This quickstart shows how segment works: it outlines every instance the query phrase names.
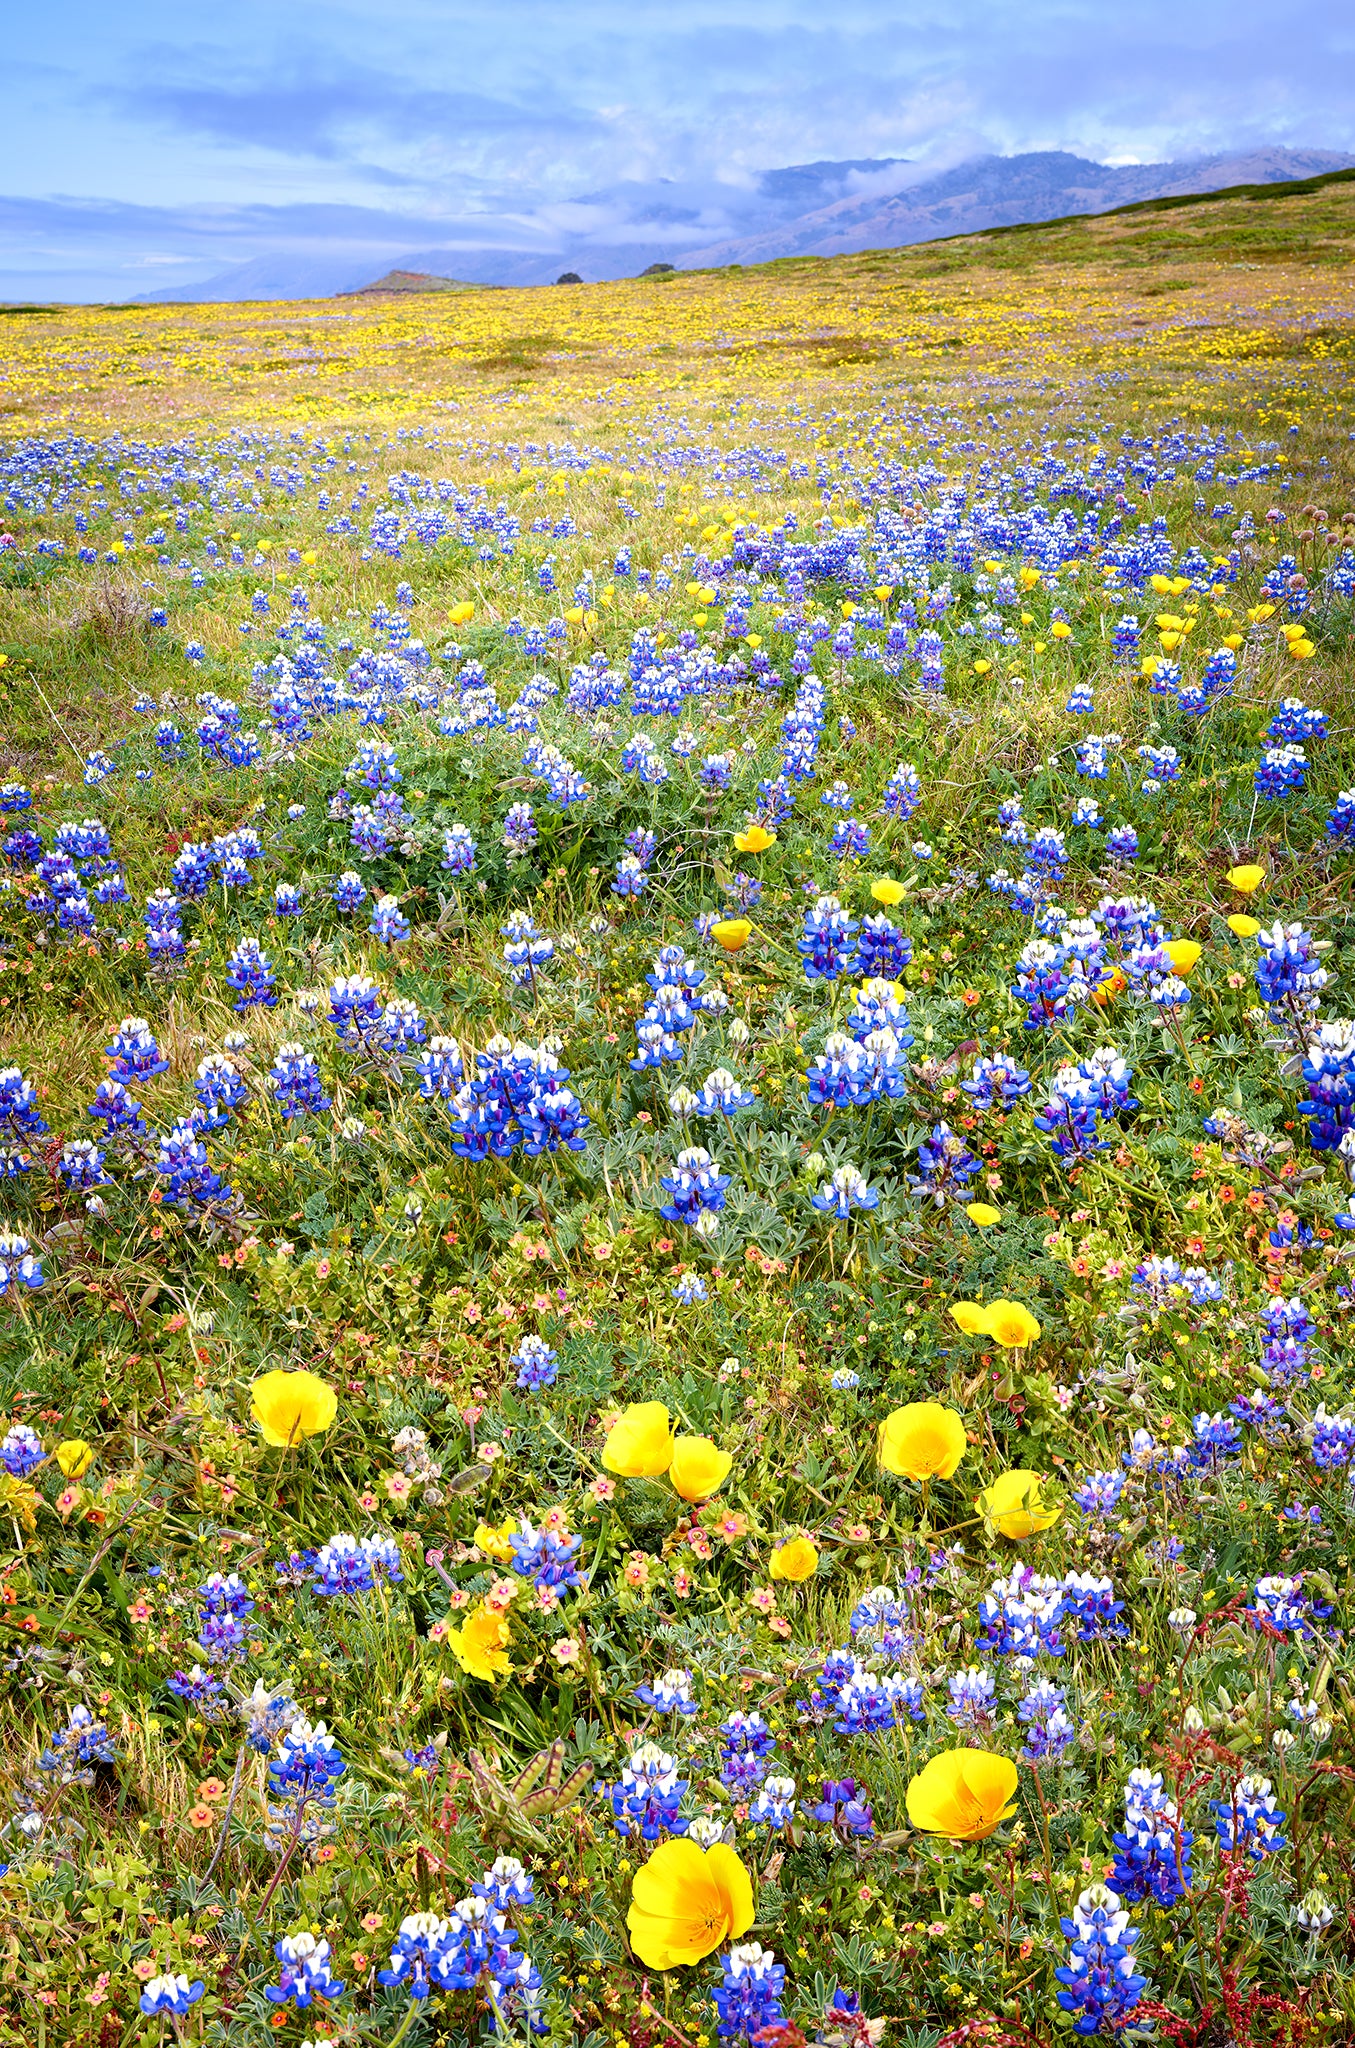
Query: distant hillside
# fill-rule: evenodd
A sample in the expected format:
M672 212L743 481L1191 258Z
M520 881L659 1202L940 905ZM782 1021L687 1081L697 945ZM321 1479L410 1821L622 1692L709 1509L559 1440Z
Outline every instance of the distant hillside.
M388 271L380 278L351 290L335 294L341 297L357 297L391 293L398 294L478 290L486 287L454 278L417 270L396 268Z

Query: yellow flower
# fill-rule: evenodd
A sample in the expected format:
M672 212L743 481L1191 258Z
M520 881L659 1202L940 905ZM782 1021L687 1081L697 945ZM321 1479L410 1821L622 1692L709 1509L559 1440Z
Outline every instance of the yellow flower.
M1170 960L1177 975L1183 978L1187 977L1200 958L1203 950L1200 944L1191 940L1176 939L1166 942L1163 949Z
M879 877L871 885L871 894L874 899L890 907L895 907L903 900L907 892L904 885L891 877Z
M1235 913L1228 916L1225 921L1228 926L1239 939L1254 937L1262 928L1261 921L1245 913Z
M973 663L973 672L978 676L983 676L991 671L992 663L987 659L980 659Z
M740 951L746 944L751 934L752 926L749 920L741 918L719 920L711 927L711 935L719 946L726 952L733 953Z
M94 1450L84 1441L76 1438L59 1443L55 1454L57 1463L64 1477L74 1480L82 1478L94 1462Z
M476 1548L497 1562L508 1563L514 1557L510 1538L519 1533L519 1524L516 1518L511 1518L498 1528L482 1521L476 1528L473 1540Z
M259 1423L264 1442L277 1446L295 1445L305 1438L325 1432L332 1424L337 1412L337 1395L330 1385L311 1372L276 1369L261 1376L251 1387L253 1418Z
M963 1332L973 1335L985 1333L985 1324L986 1310L979 1304L967 1301L962 1301L952 1304L949 1312L952 1319Z
M1266 871L1261 865L1248 864L1235 867L1228 871L1227 878L1230 885L1238 892L1249 896L1259 888L1265 879Z
M983 1332L1004 1348L1023 1349L1041 1336L1041 1325L1024 1305L1003 1299L993 1302L984 1310Z
M1018 1778L1016 1766L1009 1758L980 1750L965 1748L945 1751L933 1756L907 1786L906 1803L909 1819L918 1830L965 1842L985 1840L1013 1811Z
M1015 1541L1021 1541L1053 1525L1062 1513L1061 1507L1048 1505L1042 1496L1043 1476L1030 1470L1016 1469L1003 1472L977 1497L976 1506L1001 1534Z
M1072 637L1072 627L1065 622L1057 621L1051 626L1051 636L1057 640Z
M642 1963L652 1970L667 1970L678 1965L697 1962L746 1931L753 1924L754 1912L751 1882L747 1870L733 1849L719 1842L703 1852L694 1841L679 1837L662 1843L634 1877L627 1923L633 1950Z
M881 1423L878 1438L878 1460L886 1471L917 1480L933 1477L951 1478L966 1451L966 1434L960 1414L935 1402L912 1403L894 1411Z
M487 1681L507 1673L511 1667L507 1649L510 1632L507 1618L480 1601L469 1613L459 1628L448 1630L444 1638L462 1669L469 1675Z
M461 625L469 622L474 616L475 607L473 603L468 601L460 601L450 609L447 616L450 624L455 625Z
M771 1578L798 1584L812 1577L816 1572L819 1554L817 1546L807 1537L796 1536L775 1545L770 1559L769 1574Z
M702 1502L714 1495L723 1484L732 1467L732 1458L709 1438L678 1436L672 1445L668 1476L676 1492L688 1502Z
M757 823L753 823L744 830L734 835L733 843L737 851L744 853L758 854L766 850L776 843L776 834Z
M986 1228L996 1224L1001 1220L1001 1210L980 1200L966 1205L965 1213L972 1222L981 1228Z
M627 1477L657 1477L669 1469L673 1453L672 1423L669 1412L660 1401L630 1404L609 1432L603 1449L601 1462L608 1471Z

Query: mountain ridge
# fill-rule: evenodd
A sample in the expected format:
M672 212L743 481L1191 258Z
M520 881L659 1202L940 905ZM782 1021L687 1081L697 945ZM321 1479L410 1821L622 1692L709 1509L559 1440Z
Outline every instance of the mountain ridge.
M657 261L686 270L903 247L956 235L1110 211L1122 205L1166 197L1200 195L1233 185L1290 183L1355 165L1350 153L1274 146L1149 165L1105 165L1063 150L971 157L936 174L900 158L825 161L771 169L747 192L706 183L623 185L586 196L589 207L612 216L592 238L579 234L517 245L467 239L462 242L323 253L287 248L249 258L199 283L142 294L132 303L147 304L333 297L380 289L447 289L446 285L391 287L373 272L452 276L453 287L550 285L562 271L574 270L589 282L636 276ZM746 232L702 237L701 227L713 218L742 212ZM479 217L458 224L466 236Z

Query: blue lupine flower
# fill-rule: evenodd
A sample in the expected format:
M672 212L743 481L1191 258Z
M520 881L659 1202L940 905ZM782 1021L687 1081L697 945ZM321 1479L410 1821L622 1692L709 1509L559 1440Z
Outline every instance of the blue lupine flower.
M521 1530L509 1539L513 1554L511 1568L518 1576L529 1578L538 1588L559 1591L582 1587L586 1582L575 1563L582 1546L581 1536L545 1528L538 1531L524 1519Z
M699 1146L679 1151L672 1173L660 1178L660 1186L671 1198L659 1211L664 1220L687 1225L706 1235L712 1234L716 1227L715 1218L723 1208L731 1176L720 1173L710 1154Z
M360 877L354 871L345 871L336 878L332 892L335 905L341 912L350 913L358 908L366 899L368 892Z
M845 1163L834 1170L831 1176L811 1198L813 1206L822 1213L830 1214L839 1220L846 1220L854 1209L869 1211L879 1206L879 1193L869 1187L866 1177L853 1164Z
M203 1207L213 1202L228 1200L234 1191L209 1164L207 1150L193 1122L181 1122L166 1135L159 1136L154 1172L167 1183L164 1198L168 1203L183 1202Z
M1112 1471L1096 1471L1086 1475L1071 1491L1071 1498L1083 1513L1101 1519L1108 1519L1115 1511L1125 1484L1124 1473Z
M1287 1815L1278 1809L1269 1779L1247 1775L1239 1778L1230 1799L1209 1801L1214 1814L1216 1831L1223 1850L1228 1853L1244 1850L1251 1860L1257 1863L1288 1848L1288 1841L1281 1831Z
M858 928L835 896L826 895L818 898L806 917L796 946L804 962L807 981L836 980L852 971L856 962L855 936Z
M895 768L884 786L879 807L882 814L903 822L909 818L921 802L922 790L920 778L915 768L910 764L901 762Z
M294 1935L285 1936L274 1945L274 1955L282 1965L278 1984L264 1986L264 1996L274 2004L281 2005L293 2000L299 2009L306 2009L315 1997L331 2000L343 1995L344 1983L333 1978L331 1972L331 1949L329 1943L303 1928Z
M239 1108L248 1098L247 1086L230 1058L223 1053L213 1053L206 1056L199 1064L195 1079L195 1092L205 1114L194 1119L202 1130L216 1130L224 1127L233 1111Z
M1312 938L1299 924L1278 924L1257 934L1258 958L1254 974L1258 991L1276 1023L1296 1022L1315 1013L1319 994L1330 977L1317 959Z
M168 2013L177 2016L183 2015L204 1995L205 1985L201 1979L190 1982L184 1973L157 1975L148 1980L140 1994L139 2005L142 2013L153 2016Z
M634 1689L634 1697L657 1713L675 1713L685 1718L699 1713L699 1703L691 1697L692 1673L687 1669L673 1668Z
M76 1784L86 1786L94 1784L94 1766L116 1762L116 1748L105 1723L96 1721L88 1707L78 1704L71 1708L67 1725L54 1732L39 1756L38 1769L53 1776L60 1785Z
M169 1063L163 1056L146 1019L129 1017L124 1018L105 1051L112 1063L110 1070L111 1077L124 1083L135 1080L144 1080L168 1070Z
M1315 1033L1309 1034L1301 1070L1307 1087L1308 1101L1298 1104L1298 1114L1308 1119L1309 1141L1314 1151L1337 1151L1349 1131L1355 1128L1355 1024L1349 1020L1333 1020L1318 1024Z
M1128 1914L1120 1910L1120 1898L1103 1885L1095 1885L1080 1895L1071 1919L1061 1919L1060 1925L1070 1944L1069 1963L1055 1969L1055 1978L1062 1988L1056 1998L1064 2012L1075 2015L1073 2032L1087 2037L1100 2032L1115 2032L1140 2002L1148 1979L1135 1973L1133 1950L1140 1931L1130 1925Z
M275 1099L285 1121L331 1107L332 1098L324 1093L316 1059L299 1042L281 1044L269 1073Z
M1130 863L1137 858L1139 850L1139 839L1134 827L1126 825L1112 829L1107 833L1105 843L1107 855L1112 860L1123 865Z
M1185 1895L1194 1881L1189 1858L1194 1835L1181 1825L1176 1804L1165 1793L1161 1774L1137 1767L1130 1771L1124 1794L1125 1826L1111 1838L1116 1852L1113 1881L1119 1893L1131 1905L1151 1898L1163 1910Z
M1332 1611L1329 1603L1316 1602L1305 1592L1302 1573L1294 1576L1271 1575L1260 1578L1254 1590L1252 1607L1246 1611L1257 1629L1267 1627L1282 1634L1289 1634L1302 1641L1318 1634L1313 1624L1326 1618Z
M558 1374L557 1353L539 1335L530 1334L523 1337L516 1351L511 1354L509 1363L518 1367L516 1386L536 1390L554 1384Z
M851 1777L840 1781L822 1780L822 1797L813 1804L806 1803L803 1810L808 1818L831 1828L845 1839L871 1837L874 1832L872 1807L864 1798L865 1788Z
M909 1175L909 1183L915 1195L939 1209L949 1201L966 1198L970 1191L969 1184L981 1168L981 1161L945 1122L938 1122L918 1146L919 1173Z
M748 1824L753 1827L781 1828L787 1826L794 1819L796 1807L796 1782L790 1777L769 1776L763 1783L748 1810Z
M707 1299L708 1292L705 1280L698 1274L689 1272L680 1275L671 1291L673 1297L681 1306L688 1306Z
M680 1802L690 1786L688 1780L677 1777L677 1759L661 1750L655 1743L644 1742L633 1751L615 1786L598 1786L598 1796L610 1806L615 1830L624 1836L638 1833L644 1841L657 1841L661 1833L685 1835L689 1824L679 1816Z
M1284 801L1293 791L1303 791L1308 763L1304 748L1296 744L1264 749L1254 775L1254 787L1258 796L1273 801Z
M975 1062L970 1079L959 1084L963 1091L983 1108L1007 1107L1030 1093L1031 1075L1008 1056L1000 1054L992 1057L981 1057Z
M43 1462L46 1455L41 1440L29 1425L20 1423L12 1426L0 1442L0 1463L11 1477L23 1479Z
M734 1945L720 1960L723 1983L711 1994L718 2014L717 2037L750 2042L761 2030L781 2023L784 2018L780 2001L785 1985L785 1967L775 1962L774 1953L755 1942Z
M991 1726L995 1707L995 1678L985 1667L972 1666L952 1675L948 1682L949 1701L945 1710L948 1717L964 1728L977 1729Z
M875 978L896 979L912 961L913 951L911 940L881 913L862 918L858 941L858 970L867 980Z
M275 973L271 961L253 937L246 936L239 942L229 959L226 972L226 982L237 992L234 1007L240 1013L255 1005L276 1007Z
M369 1534L360 1539L343 1532L334 1535L316 1554L313 1581L314 1592L326 1598L349 1597L373 1591L379 1579L398 1583L403 1577L398 1546L391 1539Z
M1020 1760L1028 1763L1061 1762L1076 1736L1076 1729L1066 1710L1066 1692L1046 1678L1035 1680L1017 1707L1017 1718L1025 1726L1026 1734Z
M303 907L302 891L298 886L284 881L276 884L274 894L274 913L279 917L295 917L301 914Z
M411 927L409 921L401 913L398 898L392 895L382 895L376 899L371 920L368 929L370 935L380 943L392 946L409 938Z
M1325 832L1330 839L1355 845L1355 789L1340 791L1326 821Z

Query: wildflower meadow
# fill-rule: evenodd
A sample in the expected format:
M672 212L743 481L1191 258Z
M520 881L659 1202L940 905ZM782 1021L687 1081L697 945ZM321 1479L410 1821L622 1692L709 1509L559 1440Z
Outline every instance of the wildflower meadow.
M1225 2048L1355 2039L1355 1372L1349 1342L1355 1270L1355 445L1347 183L1280 203L1223 202L857 257L585 286L252 306L6 310L0 498L0 2042L556 2043L556 2048L1045 2048L1077 2036Z

